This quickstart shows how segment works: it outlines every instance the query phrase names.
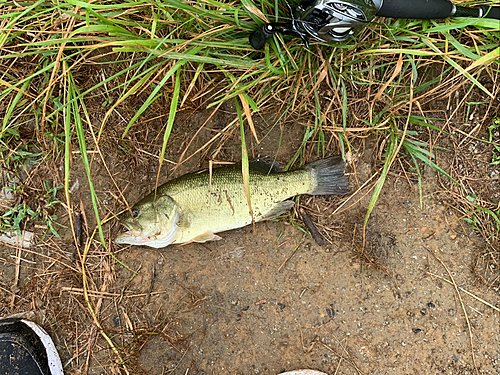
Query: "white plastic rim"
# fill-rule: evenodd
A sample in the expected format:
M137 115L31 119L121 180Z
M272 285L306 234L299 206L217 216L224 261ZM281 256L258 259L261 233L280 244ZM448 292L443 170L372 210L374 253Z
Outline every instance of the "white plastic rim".
M60 358L53 342L51 338L45 330L33 322L25 319L21 319L22 322L28 326L38 335L42 342L46 350L48 360L49 368L51 372L51 375L64 375L63 368Z

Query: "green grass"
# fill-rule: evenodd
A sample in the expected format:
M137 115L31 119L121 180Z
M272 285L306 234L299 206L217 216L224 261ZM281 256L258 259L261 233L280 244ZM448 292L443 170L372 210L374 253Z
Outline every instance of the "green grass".
M498 135L500 132L500 118L495 118L492 125L488 127L489 137L488 143L490 143L493 148L491 165L500 165L500 138Z
M43 181L44 190L42 194L38 194L33 197L38 206L32 209L25 200L5 210L0 216L0 232L10 232L15 231L20 234L25 228L28 222L42 222L47 228L41 239L43 240L49 232L60 239L57 229L62 226L56 222L58 218L54 211L56 207L61 203L56 197L58 191L61 187L51 188L48 181ZM15 194L21 195L25 194L21 187L13 186L10 190Z
M329 46L314 41L308 51L297 39L278 36L268 43L262 52L253 51L248 42L248 36L262 20L262 13L272 20L287 15L284 7L273 2L254 3L249 0L238 2L198 1L101 1L90 3L75 0L24 2L1 0L0 61L4 73L0 78L0 99L3 103L0 138L2 160L10 165L23 156L22 149L16 146L20 139L19 128L28 121L34 122L34 143L55 159L64 156L68 164L68 148L76 137L86 169L90 166L85 158L86 142L90 139L85 104L87 100L101 100L105 114L96 133L98 143L113 111L124 106L133 97L141 96L140 106L131 111L120 135L124 140L139 119L148 114L156 101L170 102L170 113L164 133L160 162L161 166L177 112L188 107L193 88L203 86L215 79L220 88L203 100L212 108L234 98L242 104L249 131L257 139L252 117L271 109L280 113L281 122L299 115L313 116L315 124L305 132L302 144L288 165L306 158L308 145L315 144L313 152L325 156L327 126L344 129L335 133L341 151L352 150L355 137L348 129L355 128L369 132L385 122L392 124L385 135L394 139L402 136L400 145L386 152L379 182L381 187L394 157L391 151L404 151L412 158L440 171L422 142L405 140L404 124L411 121L414 138L427 127L439 132L445 131L429 124L430 118L413 114L413 102L424 106L434 99L450 95L450 89L467 84L494 100L496 94L481 83L480 76L499 74L498 24L493 20L458 19L434 21L388 20L379 19L347 42ZM92 66L101 66L108 71L99 82L80 86L78 75L88 75ZM355 109L355 103L365 96L369 105ZM96 218L99 223L97 197L92 193ZM70 172L66 163L66 190Z

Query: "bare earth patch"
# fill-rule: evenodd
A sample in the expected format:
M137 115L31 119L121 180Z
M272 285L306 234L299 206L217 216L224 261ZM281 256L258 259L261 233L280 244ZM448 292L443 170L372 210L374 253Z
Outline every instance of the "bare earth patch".
M170 247L158 250L141 247L119 247L110 241L122 229L113 221L105 226L109 249L113 256L93 239L86 254L84 245L75 251L70 230L61 230L64 242L51 238L29 252L2 245L0 256L3 266L0 270L2 314L33 310L36 318L54 336L68 373L111 374L122 372L152 374L274 374L298 368L312 368L331 374L408 374L435 373L458 374L497 374L500 365L499 306L498 289L478 276L478 254L484 254L485 241L473 227L461 219L460 210L453 206L442 184L443 179L434 173L424 173L421 207L417 181L396 170L388 179L369 221L363 250L363 223L370 195L364 189L350 199L339 214L334 211L347 197L302 197L300 203L326 237L326 244L320 248L305 230L297 215L256 225L255 231L250 227L223 233L221 241ZM126 167L127 163L111 155L106 162L116 176L130 204L152 189L156 177L155 160L137 156L135 168L142 168L142 174ZM275 128L263 142L253 148L254 156L275 155L277 139L283 138L277 159L288 160L300 139L300 127L295 134ZM118 212L117 194L97 157L93 163L94 182L102 200L103 215ZM364 152L354 155L355 169L348 167L353 191L371 177L375 163L372 144ZM84 218L92 221L91 207L82 167L75 163L72 182L79 180L80 187L72 194L81 197ZM199 156L162 180L197 169ZM126 366L121 371L109 342L105 341L95 320L99 323ZM87 298L81 283L81 266L78 259L86 255ZM238 160L238 150L225 147L221 152L228 160ZM175 133L172 138L182 140L182 133ZM206 142L207 134L198 141Z

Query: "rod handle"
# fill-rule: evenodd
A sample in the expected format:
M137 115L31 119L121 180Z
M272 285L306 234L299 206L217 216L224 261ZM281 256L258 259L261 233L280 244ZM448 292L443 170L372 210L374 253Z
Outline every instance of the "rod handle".
M377 12L377 16L408 19L435 19L446 18L452 15L453 9L453 5L450 1L446 0L384 0L381 7Z

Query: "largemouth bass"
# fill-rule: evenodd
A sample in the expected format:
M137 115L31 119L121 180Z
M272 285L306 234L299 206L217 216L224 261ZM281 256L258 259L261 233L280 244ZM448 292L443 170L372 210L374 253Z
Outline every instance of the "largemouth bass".
M293 207L294 202L286 199L302 194L322 195L347 194L350 188L344 173L345 164L339 156L319 160L294 171L277 172L274 164L259 160L250 162L249 175L249 185L251 212L249 208L242 175L241 164L213 169L211 174L207 171L185 175L167 182L145 197L132 207L130 211L122 213L119 218L127 230L116 238L115 242L119 244L144 245L156 248L161 248L173 244L193 242L203 242L220 239L216 233L245 226L252 223L252 215L255 222L272 219Z

